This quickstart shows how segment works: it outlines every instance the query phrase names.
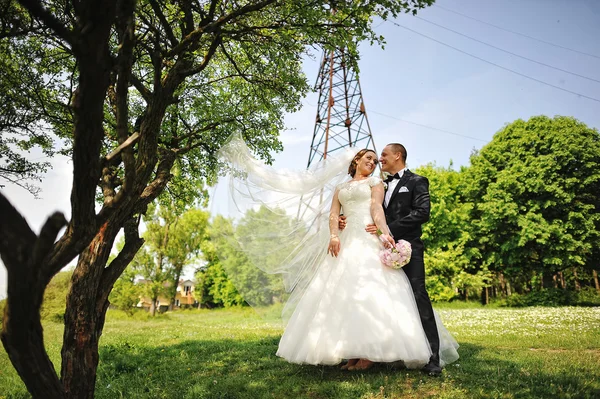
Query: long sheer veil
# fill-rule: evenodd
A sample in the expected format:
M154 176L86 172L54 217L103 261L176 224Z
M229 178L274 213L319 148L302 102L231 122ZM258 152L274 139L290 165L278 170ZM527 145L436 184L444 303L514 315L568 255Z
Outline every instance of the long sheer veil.
M227 254L221 254L223 267L238 291L250 305L256 308L275 302L284 302L281 316L285 320L290 316L317 268L325 257L329 239L328 217L332 199L337 185L349 179L347 169L358 149L351 148L337 153L303 170L276 169L254 158L251 151L240 136L236 135L221 149L219 155L229 172L229 188L230 214L234 221L233 232L226 234L230 247L237 251L238 261L226 260ZM252 271L240 266L240 252L247 266L261 270L263 274L248 278ZM280 295L274 293L278 293L277 283L282 285Z

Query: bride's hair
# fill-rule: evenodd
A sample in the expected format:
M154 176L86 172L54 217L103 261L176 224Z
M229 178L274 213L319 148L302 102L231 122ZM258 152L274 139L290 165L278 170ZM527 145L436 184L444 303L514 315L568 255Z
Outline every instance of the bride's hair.
M348 168L348 174L353 177L356 172L356 167L359 160L368 152L373 152L377 157L377 155L374 150L365 148L365 149L360 150L354 157L351 162ZM376 158L375 162L376 166L378 162Z

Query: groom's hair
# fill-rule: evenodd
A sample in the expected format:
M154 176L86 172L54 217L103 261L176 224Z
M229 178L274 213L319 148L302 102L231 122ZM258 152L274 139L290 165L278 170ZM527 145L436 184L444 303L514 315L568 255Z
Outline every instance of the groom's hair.
M392 150L395 154L396 153L400 152L402 155L403 162L406 163L407 155L407 151L405 147L401 144L397 143L391 143L387 145L392 149Z

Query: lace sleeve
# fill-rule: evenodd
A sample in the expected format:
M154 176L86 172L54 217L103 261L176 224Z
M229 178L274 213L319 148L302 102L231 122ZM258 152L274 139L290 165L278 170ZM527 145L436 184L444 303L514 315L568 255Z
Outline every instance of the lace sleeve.
M378 177L374 176L371 176L368 183L370 187L373 187L382 182L382 179Z

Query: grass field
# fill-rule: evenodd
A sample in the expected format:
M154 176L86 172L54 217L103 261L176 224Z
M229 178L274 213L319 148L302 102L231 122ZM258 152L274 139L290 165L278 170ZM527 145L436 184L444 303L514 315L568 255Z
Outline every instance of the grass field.
M96 394L97 398L382 398L600 398L600 308L586 308L580 307L501 309L475 307L464 308L454 307L438 307L442 319L461 345L459 361L447 367L442 378L427 377L414 370L398 370L381 364L365 372L344 372L335 367L302 366L290 364L274 356L282 329L275 319L261 318L251 309L176 312L151 319L144 317L127 318L118 311L109 311L100 350L100 358ZM4 349L0 347L0 398L25 398L29 396L9 361ZM46 346L55 365L59 365L62 325L50 322L45 324Z

